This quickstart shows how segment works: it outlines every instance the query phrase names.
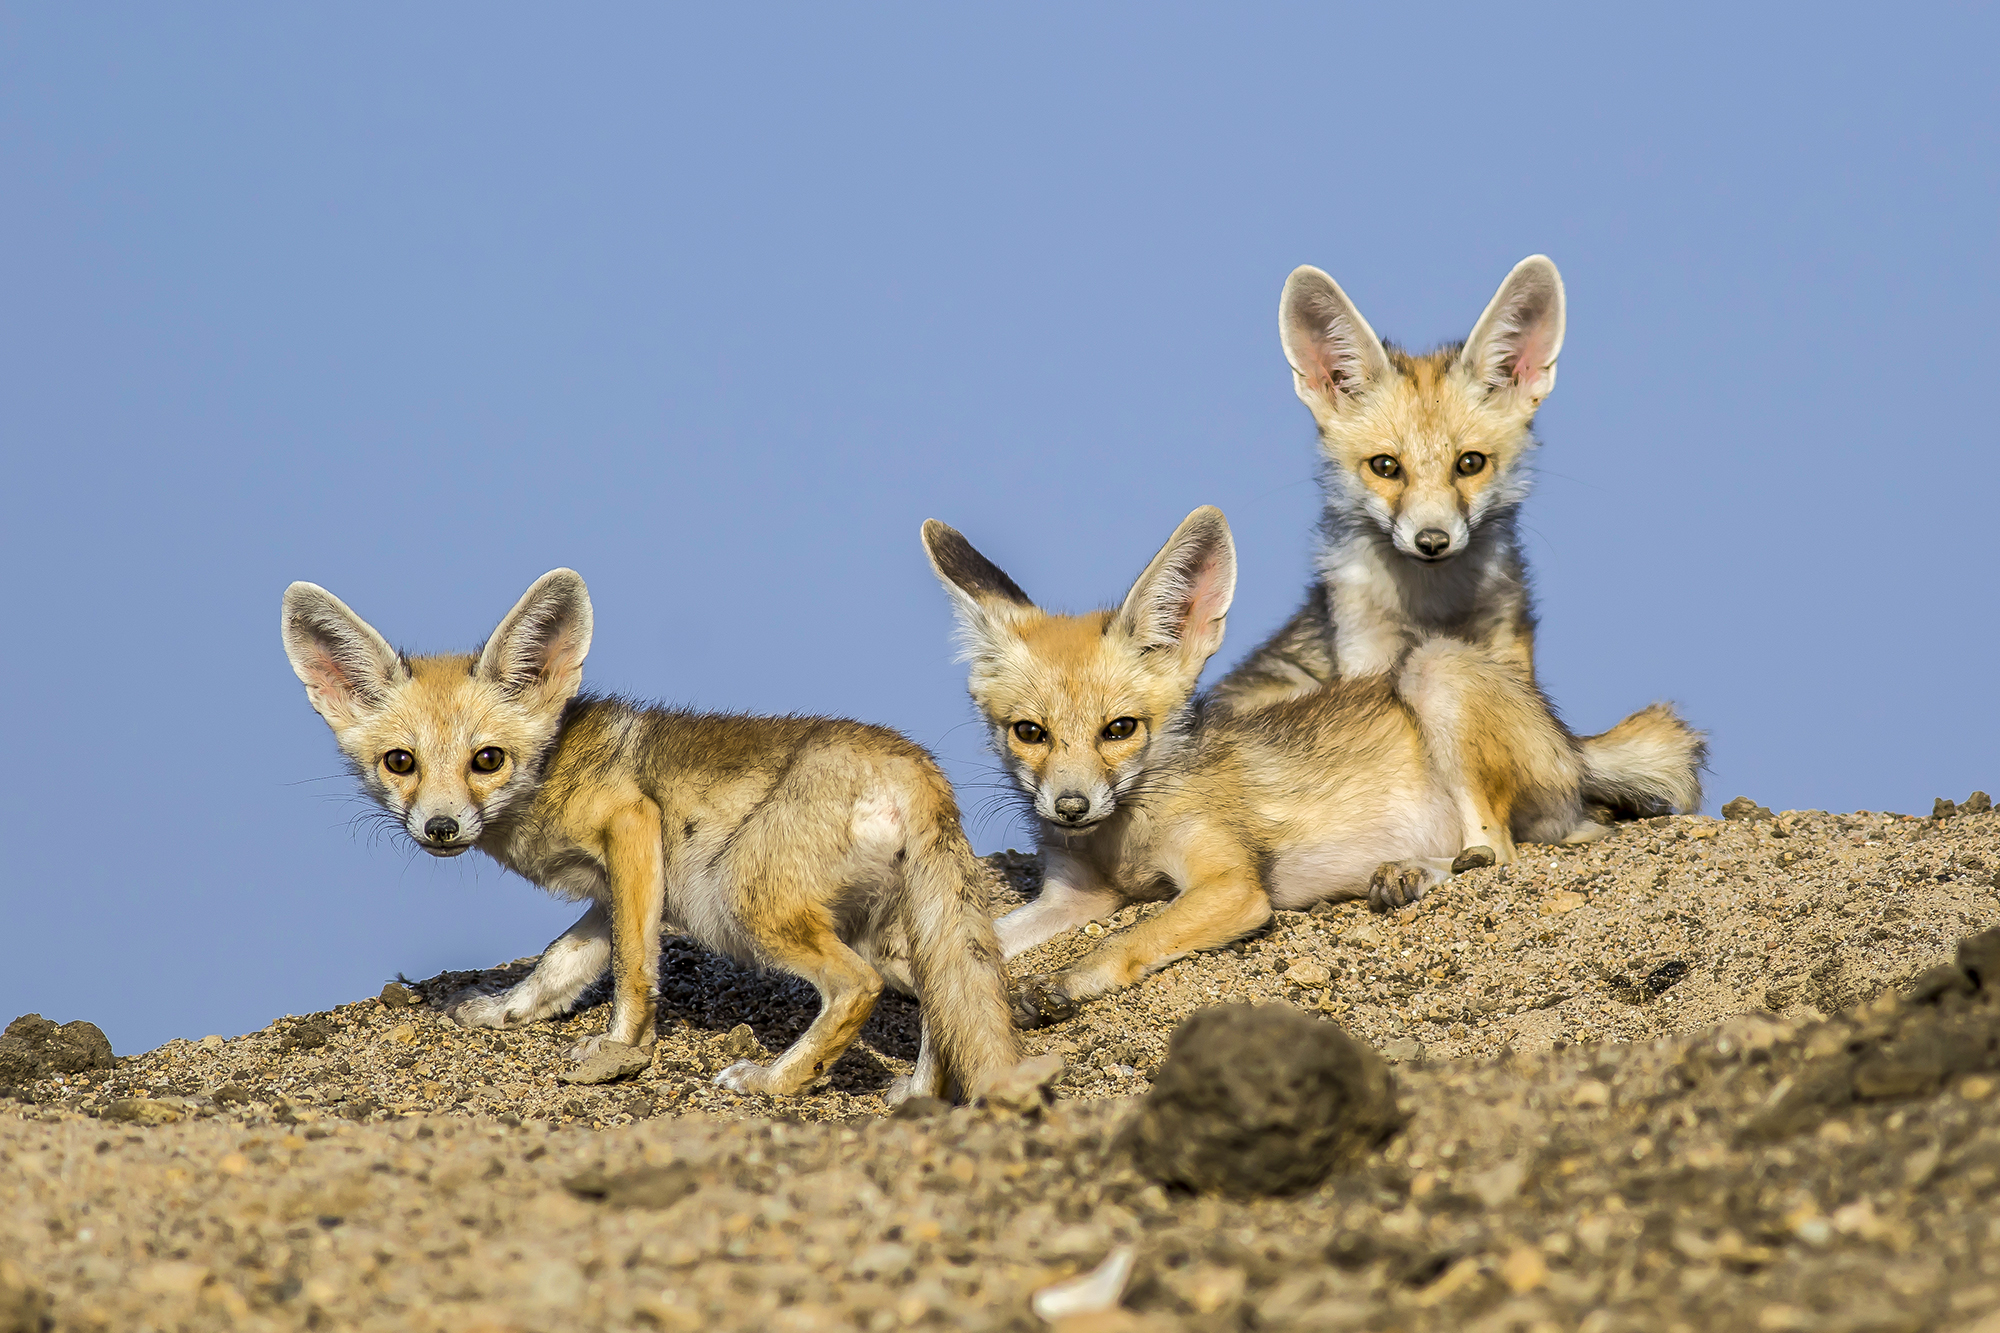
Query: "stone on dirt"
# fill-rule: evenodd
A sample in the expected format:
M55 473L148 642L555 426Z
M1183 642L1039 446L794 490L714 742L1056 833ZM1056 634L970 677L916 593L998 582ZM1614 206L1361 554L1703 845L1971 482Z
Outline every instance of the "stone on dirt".
M1746 796L1739 796L1723 804L1721 814L1725 820L1770 820L1774 818L1772 811L1756 803Z
M605 1040L597 1052L572 1069L558 1075L560 1082L578 1085L596 1085L612 1082L644 1072L652 1066L654 1052L649 1048L641 1048Z
M114 1067L114 1058L109 1041L96 1025L82 1020L59 1024L33 1013L16 1018L0 1036L0 1089L57 1074L64 1075Z
M1240 1196L1289 1194L1308 1189L1385 1140L1402 1124L1392 1075L1380 1056L1330 1022L1314 1019L1287 1005L1230 1004L1200 1010L1175 1030L1157 1079L1120 1137L1143 1171L1165 1185Z
M101 1111L100 1118L108 1121L145 1126L156 1126L176 1123L184 1118L182 1110L173 1104L148 1098L124 1098L111 1101Z

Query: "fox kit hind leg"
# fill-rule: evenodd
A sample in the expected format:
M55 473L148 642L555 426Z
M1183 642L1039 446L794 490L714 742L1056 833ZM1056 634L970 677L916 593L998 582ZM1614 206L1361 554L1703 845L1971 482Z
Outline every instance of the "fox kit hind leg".
M1498 865L1516 860L1516 833L1536 841L1574 843L1596 840L1608 831L1585 816L1580 795L1582 772L1573 742L1542 695L1513 663L1458 640L1438 638L1421 643L1409 653L1398 673L1396 689L1417 723L1433 772L1458 813L1462 854L1486 847ZM1422 879L1417 867L1399 863L1381 868L1371 889L1371 903L1380 894L1388 903Z
M741 1060L716 1075L715 1083L735 1091L787 1095L801 1091L822 1076L852 1043L872 1012L883 985L882 977L834 934L830 923L805 916L784 924L760 941L775 965L809 981L821 995L821 1010L810 1027L795 1043L767 1066Z

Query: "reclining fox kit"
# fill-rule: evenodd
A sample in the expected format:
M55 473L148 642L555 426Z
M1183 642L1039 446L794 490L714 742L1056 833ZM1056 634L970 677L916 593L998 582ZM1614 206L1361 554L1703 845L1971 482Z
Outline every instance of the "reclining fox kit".
M998 934L1008 957L1135 901L1173 901L1062 974L1024 984L1015 1011L1025 1024L1066 1018L1078 1001L1124 986L1192 952L1221 946L1262 926L1274 910L1366 895L1379 906L1403 905L1448 876L1458 855L1475 845L1511 861L1514 835L1547 843L1601 835L1581 807L1583 763L1530 681L1511 662L1481 646L1445 637L1429 638L1404 654L1393 672L1346 678L1254 708L1220 706L1194 693L1199 672L1220 645L1235 582L1234 548L1222 513L1206 506L1189 515L1115 609L1077 616L1046 613L956 531L933 519L922 532L934 568L954 600L971 669L969 689L1001 761L1038 819L1045 883L1039 898L1001 920ZM1642 779L1671 783L1676 773L1644 771Z
M923 1036L915 1073L891 1093L941 1094L951 1083L975 1097L1020 1058L983 874L963 833L952 791L930 755L892 731L845 720L704 715L578 695L593 616L583 580L561 568L535 582L478 654L406 657L324 588L295 582L283 598L283 637L289 659L365 790L426 852L445 858L476 849L552 892L592 904L510 991L461 1001L449 1013L462 1026L510 1028L564 1013L610 965L615 982L608 1033L578 1044L579 1059L608 1042L653 1046L662 922L717 951L806 978L822 997L821 1013L794 1045L766 1067L744 1060L716 1077L735 1091L795 1094L817 1081L857 1036L885 981L920 998Z
M1565 329L1565 293L1556 265L1538 254L1516 264L1464 341L1415 357L1381 340L1332 277L1311 266L1293 271L1280 298L1280 336L1298 395L1313 414L1321 442L1324 503L1316 580L1295 617L1216 685L1215 699L1242 708L1294 697L1338 679L1377 677L1396 672L1414 646L1441 636L1479 646L1534 681L1534 616L1515 524L1529 488L1534 416L1554 385ZM1640 816L1698 809L1703 742L1667 705L1655 705L1578 744L1584 800L1605 815Z

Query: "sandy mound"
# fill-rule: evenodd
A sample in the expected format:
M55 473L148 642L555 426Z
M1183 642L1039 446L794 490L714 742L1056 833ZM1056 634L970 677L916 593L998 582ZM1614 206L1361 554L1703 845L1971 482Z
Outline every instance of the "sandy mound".
M1090 1328L1573 1328L1931 1329L2000 1322L2000 1128L1992 1073L2000 1003L1964 971L1931 974L1964 938L1999 921L2000 816L1795 815L1645 821L1590 849L1531 848L1517 867L1469 872L1414 909L1379 917L1356 903L1282 915L1264 938L1181 962L1027 1041L1068 1060L1057 1106L1037 1117L964 1109L925 1118L883 1120L879 1089L915 1055L914 1007L888 999L820 1093L785 1103L719 1092L707 1079L742 1053L782 1048L812 1016L810 990L669 944L659 1058L636 1080L592 1089L558 1084L565 1046L604 1023L604 1008L510 1035L457 1031L436 1010L458 988L502 983L508 972L448 975L337 1010L228 1040L178 1041L105 1070L23 1072L0 1128L0 1328L516 1328L1038 1328L1028 1294L1135 1247L1124 1303ZM1113 1146L1182 1017L1220 1000L1283 1001L1331 1017L1393 1061L1406 1128L1359 1165L1292 1199L1243 1202L1166 1192ZM1051 969L1095 941L1078 933L1020 959L1022 973ZM1001 857L1013 893L1033 891L1033 860Z

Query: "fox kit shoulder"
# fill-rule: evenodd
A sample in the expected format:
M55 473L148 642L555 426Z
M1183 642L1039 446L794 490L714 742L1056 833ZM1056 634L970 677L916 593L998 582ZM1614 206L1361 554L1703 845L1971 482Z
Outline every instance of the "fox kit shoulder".
M1534 617L1514 524L1529 488L1534 414L1552 388L1565 328L1561 277L1549 259L1536 255L1516 265L1464 342L1414 356L1381 341L1331 276L1305 266L1292 273L1281 298L1280 333L1297 393L1312 412L1320 437L1323 508L1316 581L1298 615L1217 685L1216 697L1239 707L1269 701L1335 678L1386 674L1423 636L1446 635L1481 647L1532 672Z

